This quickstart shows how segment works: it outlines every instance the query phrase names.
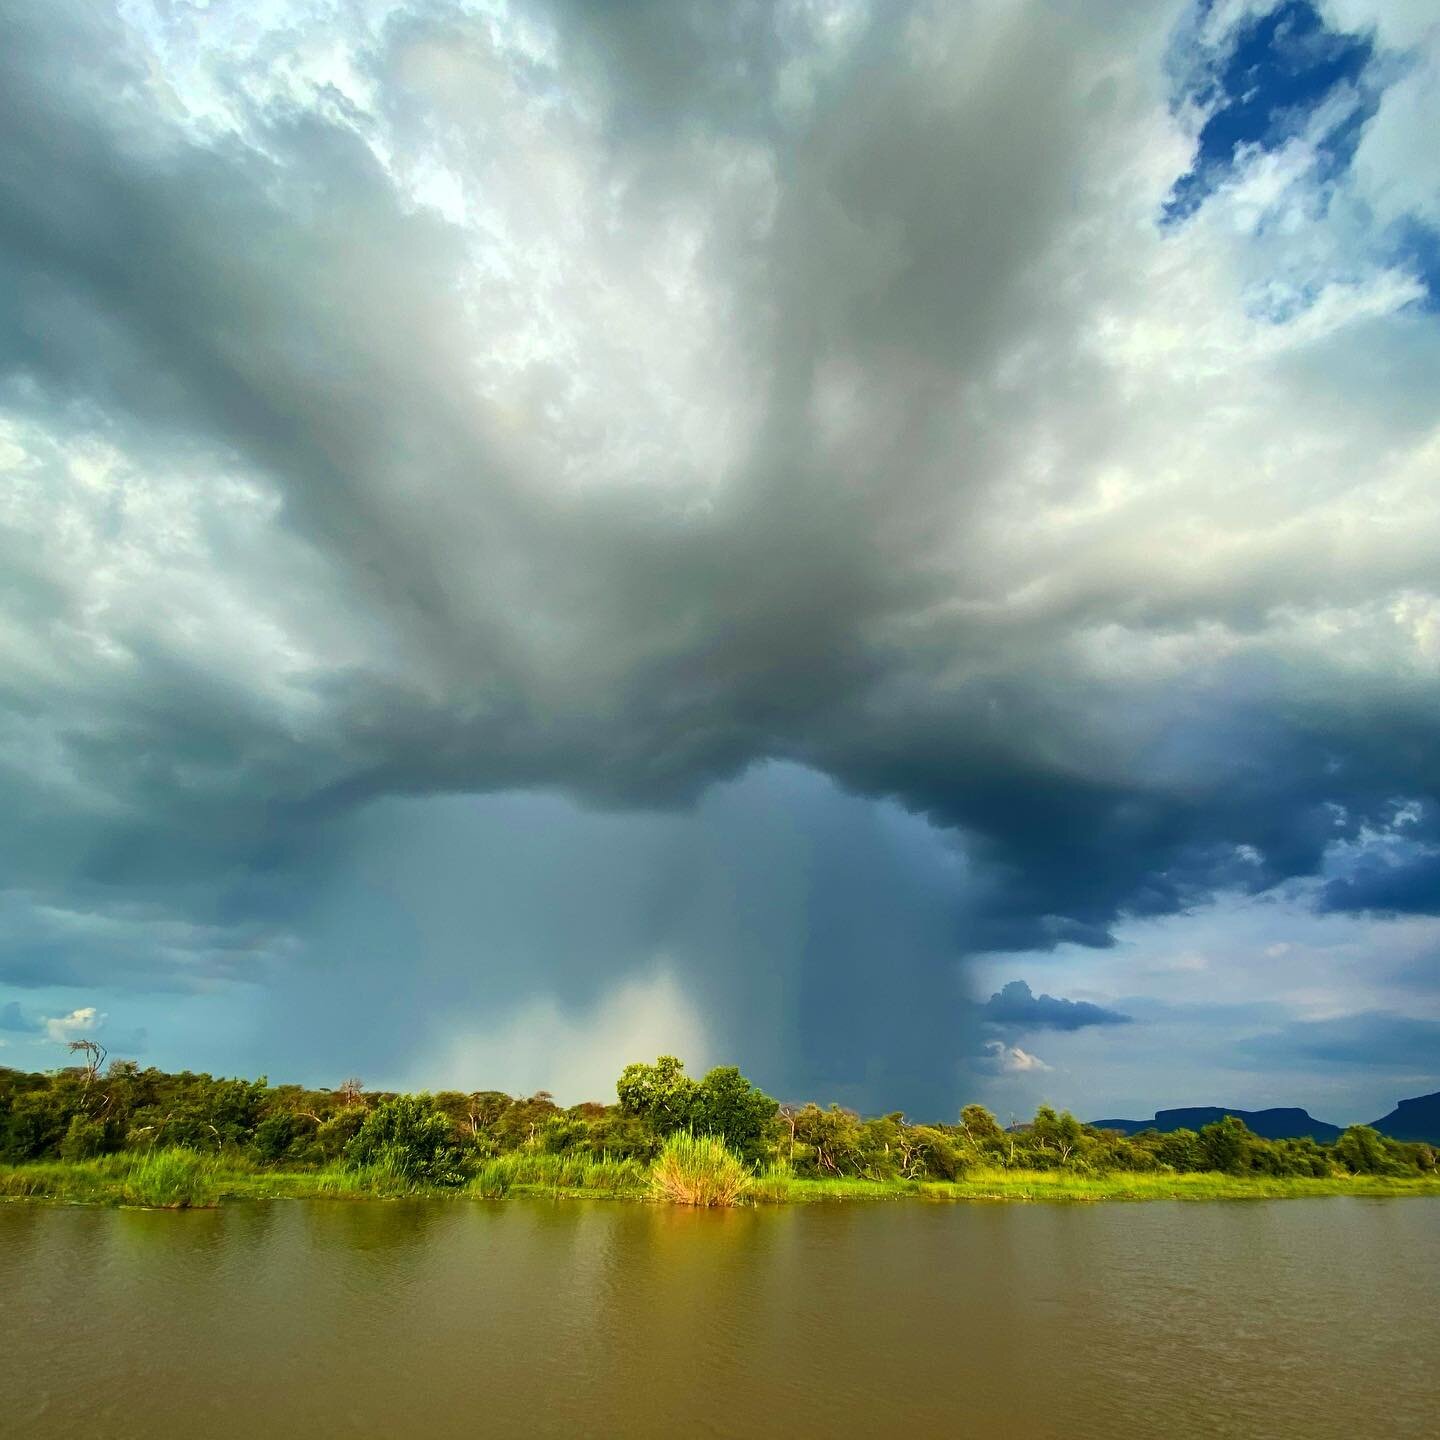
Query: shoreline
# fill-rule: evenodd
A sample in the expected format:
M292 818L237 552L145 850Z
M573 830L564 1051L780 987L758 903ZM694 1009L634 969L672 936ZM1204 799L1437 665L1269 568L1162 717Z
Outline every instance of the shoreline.
M1121 1172L1084 1176L1072 1172L987 1169L954 1181L813 1179L761 1174L752 1178L730 1208L757 1208L770 1205L880 1202L910 1200L934 1203L1135 1203L1159 1200L1264 1200L1299 1198L1440 1196L1440 1178L1365 1175L1323 1177L1237 1176L1214 1172ZM652 1194L649 1185L519 1182L499 1187L474 1181L460 1186L405 1185L338 1168L315 1171L257 1170L216 1164L204 1177L202 1186L174 1199L135 1194L121 1168L94 1162L31 1162L0 1167L0 1202L162 1209L200 1208L267 1200L393 1201L399 1199L498 1200L508 1198L599 1199L651 1204L678 1203Z

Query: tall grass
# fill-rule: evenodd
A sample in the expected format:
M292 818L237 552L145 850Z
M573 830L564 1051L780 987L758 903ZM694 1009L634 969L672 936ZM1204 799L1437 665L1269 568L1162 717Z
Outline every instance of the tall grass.
M315 1173L308 1192L318 1196L340 1198L392 1198L430 1193L436 1188L414 1178L402 1161L383 1152L375 1163L353 1166L338 1164L330 1165Z
M130 1163L118 1176L122 1203L157 1208L188 1208L213 1206L218 1200L220 1164L215 1156L179 1147L141 1152L120 1157Z
M181 1208L212 1205L220 1200L317 1197L361 1200L411 1196L500 1198L508 1194L588 1195L594 1197L653 1197L689 1205L776 1204L914 1198L941 1201L1094 1201L1169 1199L1200 1200L1339 1195L1440 1195L1440 1177L1334 1176L1321 1178L1155 1172L1080 1173L976 1167L954 1182L800 1177L782 1162L752 1176L717 1138L681 1134L670 1140L653 1168L633 1159L539 1153L522 1150L485 1161L466 1187L434 1188L384 1165L285 1172L257 1166L233 1151L215 1155L180 1149L121 1152L83 1161L44 1161L0 1166L0 1199L45 1199L71 1203Z
M678 1132L667 1140L651 1171L651 1192L657 1197L674 1203L710 1207L727 1207L737 1205L749 1186L750 1176L745 1166L718 1137Z
M486 1198L500 1198L512 1191L563 1190L617 1195L643 1193L648 1181L646 1168L636 1160L580 1155L560 1155L521 1150L497 1156L485 1162L470 1183L470 1192Z
M189 1208L214 1206L219 1197L223 1164L217 1157L181 1147L109 1155L82 1162L52 1162L15 1166L0 1173L0 1195L18 1198L54 1198L79 1203L107 1203L159 1208Z

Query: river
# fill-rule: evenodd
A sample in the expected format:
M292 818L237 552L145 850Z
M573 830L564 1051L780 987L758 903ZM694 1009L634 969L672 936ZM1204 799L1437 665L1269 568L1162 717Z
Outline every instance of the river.
M0 1205L0 1434L31 1440L99 1434L115 1440L335 1437L435 1440L497 1436L846 1436L1129 1437L1133 1436L1396 1437L1440 1436L1440 1199L1345 1199L1074 1205L875 1203L709 1212L618 1202L272 1202L185 1213Z

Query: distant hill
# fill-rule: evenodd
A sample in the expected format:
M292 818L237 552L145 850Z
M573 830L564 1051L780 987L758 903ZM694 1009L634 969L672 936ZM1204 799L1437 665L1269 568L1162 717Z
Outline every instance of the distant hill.
M1440 1144L1440 1091L1427 1095L1401 1100L1393 1111L1372 1123L1375 1129L1396 1140L1425 1142Z
M1197 1130L1230 1115L1240 1118L1253 1133L1267 1139L1312 1138L1318 1142L1331 1143L1341 1135L1342 1128L1314 1119L1303 1108L1275 1108L1258 1111L1250 1111L1234 1108L1206 1106L1161 1110L1150 1120L1105 1119L1088 1122L1097 1128L1116 1130L1128 1135L1149 1129L1167 1132L1183 1129Z

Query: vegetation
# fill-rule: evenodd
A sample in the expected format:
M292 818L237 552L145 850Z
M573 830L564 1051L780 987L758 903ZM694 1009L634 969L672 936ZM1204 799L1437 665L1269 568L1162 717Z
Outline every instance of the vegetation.
M937 1199L1074 1199L1440 1192L1436 1150L1425 1144L1397 1142L1366 1126L1351 1127L1331 1146L1308 1140L1265 1141L1233 1116L1197 1131L1143 1132L1129 1137L1083 1125L1072 1116L1043 1106L1029 1124L1004 1128L983 1106L967 1105L953 1123L916 1124L898 1112L866 1118L836 1105L777 1105L733 1067L719 1067L696 1081L675 1056L626 1067L617 1084L618 1103L561 1107L545 1092L518 1098L492 1091L411 1095L367 1092L357 1079L319 1090L190 1073L170 1074L106 1058L94 1041L74 1045L84 1063L41 1075L0 1068L0 1196L183 1207L238 1197L289 1196L360 1197L443 1194L493 1198L520 1193L653 1197L700 1206L913 1196Z
M736 1205L747 1187L751 1172L719 1136L708 1134L696 1135L686 1131L676 1131L667 1141L652 1170L652 1190L657 1197L674 1203L710 1207L726 1207Z

